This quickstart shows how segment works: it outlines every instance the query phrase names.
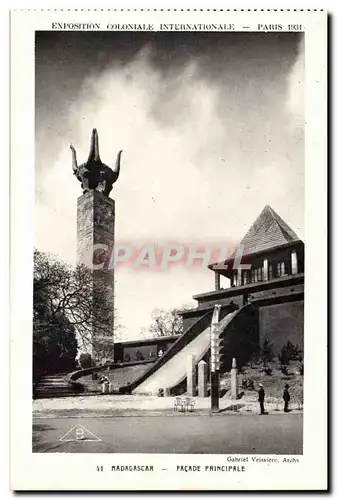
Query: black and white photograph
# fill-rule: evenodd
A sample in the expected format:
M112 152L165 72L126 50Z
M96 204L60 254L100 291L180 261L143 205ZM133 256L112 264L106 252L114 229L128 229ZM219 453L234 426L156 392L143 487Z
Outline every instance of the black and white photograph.
M204 25L201 12L180 18L178 13L150 15L112 12L72 15L45 13L30 34L34 59L27 85L34 89L30 106L34 113L34 171L29 184L31 204L18 197L32 237L24 262L31 262L22 287L32 290L27 306L31 324L26 324L26 387L30 386L30 440L25 449L35 463L59 463L66 474L64 481L69 487L72 459L77 458L88 483L91 474L100 475L106 490L109 478L153 477L151 489L176 488L226 489L222 481L227 477L235 489L252 487L255 472L269 476L265 485L280 485L281 477L292 467L291 477L280 489L299 486L310 449L304 422L314 418L312 409L316 404L318 423L324 418L324 388L326 333L324 318L324 265L317 261L318 247L324 248L326 214L322 212L326 191L324 167L324 94L314 73L314 65L325 60L313 50L315 29L320 36L319 23L285 12L271 23L238 13L232 24L229 16L210 12ZM314 126L310 106L321 103ZM312 238L319 216L321 232ZM312 167L321 154L321 169ZM313 188L319 200L314 208ZM132 489L141 487L138 478Z
M36 245L34 256L33 379L34 403L33 450L38 452L229 453L302 454L304 322L304 85L304 38L302 33L130 33L54 32L36 32ZM96 444L85 442L96 435ZM50 413L61 418L49 420Z

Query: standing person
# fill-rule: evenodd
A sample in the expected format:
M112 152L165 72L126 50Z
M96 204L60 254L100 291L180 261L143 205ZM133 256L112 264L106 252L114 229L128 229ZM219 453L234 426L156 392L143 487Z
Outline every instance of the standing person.
M264 406L264 402L265 392L262 384L260 382L259 387L260 387L258 393L258 399L260 406L261 415L264 414L265 414Z
M288 406L290 401L290 395L288 390L290 385L286 384L285 387L283 394L284 404L284 412L289 412Z

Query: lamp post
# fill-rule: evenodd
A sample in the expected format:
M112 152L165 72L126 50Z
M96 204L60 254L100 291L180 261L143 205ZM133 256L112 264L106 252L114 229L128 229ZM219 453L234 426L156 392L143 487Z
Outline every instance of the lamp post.
M219 317L220 313L221 305L215 305L212 318L210 331L211 355L211 374L210 378L211 390L211 412L219 412L219 387L220 353L219 326Z

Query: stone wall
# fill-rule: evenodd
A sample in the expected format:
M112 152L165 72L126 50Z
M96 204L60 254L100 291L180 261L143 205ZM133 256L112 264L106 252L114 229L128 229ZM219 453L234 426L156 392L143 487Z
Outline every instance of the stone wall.
M247 305L246 307L240 310L239 314L237 314L229 324L220 337L221 341L220 353L221 359L221 372L228 372L232 367L232 359L235 357L238 369L250 361L254 353L257 353L259 341L259 308L253 305Z
M284 303L262 306L259 307L259 320L260 344L267 338L274 346L274 352L277 357L281 348L288 340L295 344L299 344L303 350L304 344L304 301L302 300Z

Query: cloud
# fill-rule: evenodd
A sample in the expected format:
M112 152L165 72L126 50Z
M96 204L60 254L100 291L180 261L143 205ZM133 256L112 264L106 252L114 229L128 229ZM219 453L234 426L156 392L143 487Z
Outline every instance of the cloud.
M305 65L305 39L303 37L299 45L298 56L288 76L288 95L287 106L296 126L303 127L304 117L304 109L305 101L304 103Z
M304 166L298 162L300 145L289 143L289 111L297 119L296 126L300 125L296 82L301 69L300 54L287 80L287 96L282 95L282 82L262 79L254 66L247 69L237 65L237 70L229 74L225 67L215 80L203 77L197 58L177 70L163 73L151 63L151 52L148 48L139 53L130 64L122 67L115 64L106 70L85 79L75 100L69 99L66 127L60 130L45 130L37 135L37 149L40 162L46 166L37 177L36 242L38 249L54 252L68 262L74 263L76 259L76 199L81 193L80 185L72 174L69 144L75 145L79 162L86 161L92 128L98 129L102 162L113 165L118 150L123 149L120 177L110 196L116 200L116 241L142 241L152 242L176 241L238 242L267 202L297 231L301 228L303 215L301 211L302 181L298 176ZM191 300L191 295L212 289L213 277L210 271L192 269L144 275L121 270L117 274L116 303L122 322L133 335L149 322L151 310L156 307L176 307ZM49 150L59 152L56 157L48 156ZM284 98L288 98L288 109L284 110Z

